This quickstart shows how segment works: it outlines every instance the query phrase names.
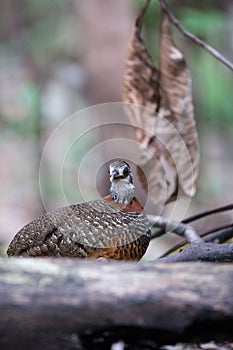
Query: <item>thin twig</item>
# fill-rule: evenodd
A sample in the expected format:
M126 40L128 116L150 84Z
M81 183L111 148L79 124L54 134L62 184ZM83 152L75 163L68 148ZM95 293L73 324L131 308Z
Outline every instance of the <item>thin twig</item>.
M208 44L202 40L186 30L180 23L171 11L168 6L166 2L166 0L160 0L161 7L166 13L170 20L183 35L192 41L196 44L200 46L208 52L214 57L225 65L231 70L233 71L233 64L227 59L219 52Z
M196 214L185 219L182 222L186 224L197 220L205 217L211 215L222 212L233 210L233 203L231 203L214 209L209 210Z

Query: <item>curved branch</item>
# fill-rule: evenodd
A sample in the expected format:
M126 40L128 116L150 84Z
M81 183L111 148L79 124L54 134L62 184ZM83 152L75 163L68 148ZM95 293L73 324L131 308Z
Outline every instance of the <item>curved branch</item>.
M202 240L195 230L195 229L181 222L173 221L170 220L164 217L151 215L147 215L147 217L152 227L157 227L161 229L159 232L161 231L162 233L163 234L167 232L172 232L176 234L185 238L188 243L200 243L203 241ZM151 239L155 238L154 234L153 233Z
M200 235L206 243L216 243L220 244L225 242L233 236L233 226L231 225L226 225L228 226L218 228L218 229L211 230ZM168 256L182 247L186 244L186 240L182 240L182 241L178 243L170 248L159 257L162 258Z
M233 244L220 244L208 243L202 244L196 243L198 244L191 244L188 248L177 254L171 255L173 256L163 257L155 260L168 263L181 262L191 262L189 261L195 262L199 261L212 262L228 262L233 263Z
M233 71L233 64L227 59L219 52L208 44L202 40L186 30L180 23L171 11L168 6L166 2L166 0L160 0L161 7L168 16L170 20L177 29L186 37L196 44L200 46L208 52L214 57L221 62L231 70Z
M225 242L233 237L233 226L232 224L224 227L218 228L218 230L210 230L210 231L205 233L205 236L208 236L203 240L206 242L210 242L221 243Z
M222 212L233 210L233 203L213 209L198 213L185 219L181 221L181 223L186 224L200 219L210 215L216 214ZM160 229L152 234L151 239L159 238L161 236L169 230L165 230L162 225L159 225L155 224L156 221L152 223L152 227L156 227L160 228ZM159 222L159 217L157 217L157 222ZM150 216L148 216L149 218L149 222L150 220Z

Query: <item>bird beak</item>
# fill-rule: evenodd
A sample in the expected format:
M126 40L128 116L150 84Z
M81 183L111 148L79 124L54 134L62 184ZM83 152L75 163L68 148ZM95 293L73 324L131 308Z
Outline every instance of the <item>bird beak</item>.
M113 179L121 178L122 177L117 170L113 170L113 171L111 175Z

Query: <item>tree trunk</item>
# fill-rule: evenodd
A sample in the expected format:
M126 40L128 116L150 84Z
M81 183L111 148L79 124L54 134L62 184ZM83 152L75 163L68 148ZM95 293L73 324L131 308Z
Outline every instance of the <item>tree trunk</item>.
M87 72L88 78L86 93L88 98L91 103L96 104L106 102L117 102L121 101L121 93L123 74L125 62L125 58L129 37L131 33L133 22L133 15L132 6L129 1L121 0L116 1L112 0L107 1L103 0L81 1L74 1L74 9L78 18L78 31L81 32L82 44L82 57L83 65Z

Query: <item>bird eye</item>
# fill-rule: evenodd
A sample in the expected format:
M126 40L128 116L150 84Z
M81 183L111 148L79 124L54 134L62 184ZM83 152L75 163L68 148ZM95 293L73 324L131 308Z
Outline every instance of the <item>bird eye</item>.
M123 170L123 176L126 177L129 175L129 168L127 167L126 166Z

